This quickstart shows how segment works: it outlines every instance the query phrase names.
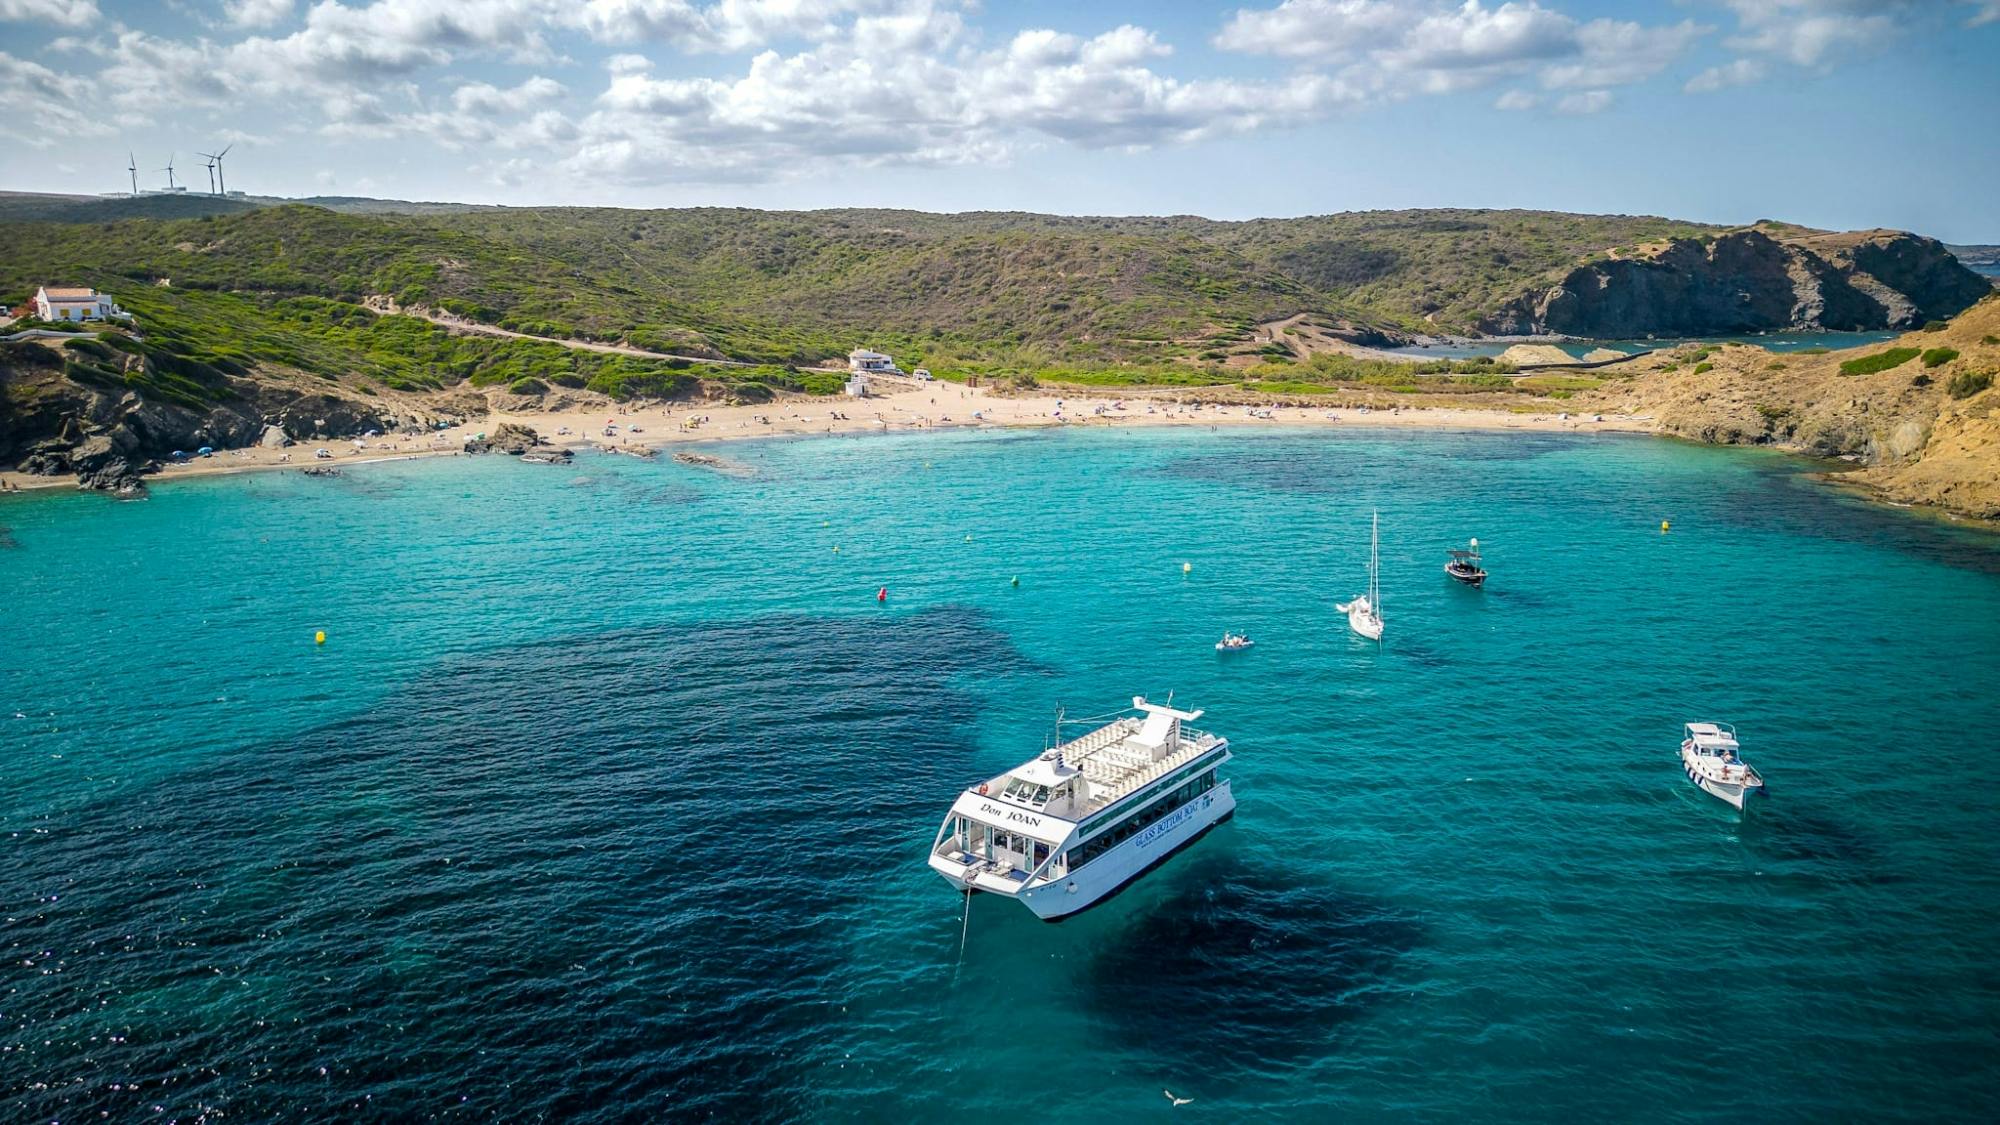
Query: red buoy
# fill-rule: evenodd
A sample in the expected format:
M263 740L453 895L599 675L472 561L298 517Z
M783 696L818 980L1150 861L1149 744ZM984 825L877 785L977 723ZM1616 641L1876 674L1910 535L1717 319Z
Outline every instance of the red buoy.
M886 585L878 590L877 598L878 602L886 602L887 596L887 592Z

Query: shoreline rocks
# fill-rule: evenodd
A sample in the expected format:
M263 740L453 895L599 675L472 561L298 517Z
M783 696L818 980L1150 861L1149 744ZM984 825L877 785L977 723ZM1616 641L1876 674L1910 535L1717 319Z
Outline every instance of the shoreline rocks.
M677 463L711 470L733 477L745 477L755 475L755 470L750 466L712 455L685 451L673 453L672 459Z

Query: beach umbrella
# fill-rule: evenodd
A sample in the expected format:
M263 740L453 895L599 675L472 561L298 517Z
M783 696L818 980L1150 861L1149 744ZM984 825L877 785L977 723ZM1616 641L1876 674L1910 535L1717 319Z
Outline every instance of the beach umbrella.
M197 450L197 454L204 457L211 456L213 452L213 448L208 446L202 446Z

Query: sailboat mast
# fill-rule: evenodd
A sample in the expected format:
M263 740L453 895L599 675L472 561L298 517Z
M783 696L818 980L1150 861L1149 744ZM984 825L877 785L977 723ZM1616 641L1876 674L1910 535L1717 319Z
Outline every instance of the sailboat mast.
M1379 512L1373 514L1371 532L1371 553L1369 601L1376 617L1381 618L1381 600L1379 578Z

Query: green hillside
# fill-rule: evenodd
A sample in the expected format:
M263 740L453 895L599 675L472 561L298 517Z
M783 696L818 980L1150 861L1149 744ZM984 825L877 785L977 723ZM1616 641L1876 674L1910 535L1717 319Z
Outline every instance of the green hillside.
M462 367L506 365L485 353L521 350L501 341L461 341L451 362L436 360L429 330L368 328L368 338L344 341L366 364L328 343L376 320L360 303L382 296L534 335L619 342L676 354L780 365L832 361L860 343L886 348L912 362L975 367L1183 367L1193 379L1224 356L1255 351L1254 326L1300 313L1355 340L1383 343L1409 331L1463 330L1499 301L1590 253L1701 228L1662 219L1480 211L1381 212L1233 223L1191 218L1099 218L1000 213L946 215L884 210L770 212L736 209L453 208L329 199L339 208L217 203L227 213L177 219L117 217L189 204L147 199L69 201L69 222L0 222L0 297L14 304L46 280L92 284L121 298L155 329L251 364L266 360L336 375L363 369L390 386L434 386ZM301 319L300 297L332 302ZM42 197L14 197L13 215Z

